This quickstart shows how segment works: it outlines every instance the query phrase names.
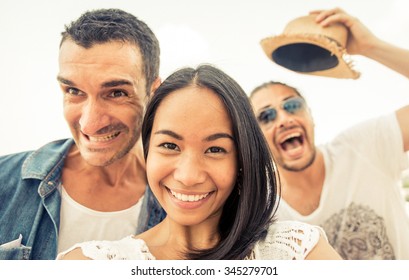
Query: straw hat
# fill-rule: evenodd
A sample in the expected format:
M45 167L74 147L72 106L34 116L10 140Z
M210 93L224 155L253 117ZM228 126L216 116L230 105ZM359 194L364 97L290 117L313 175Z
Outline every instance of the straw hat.
M315 22L315 15L310 15L297 18L288 23L284 30L283 34L263 39L260 43L267 56L275 63L288 69L299 73L338 78L348 78L355 79L359 78L360 73L353 70L352 62L349 58L345 48L348 36L348 30L343 24L334 24L327 27L323 27Z

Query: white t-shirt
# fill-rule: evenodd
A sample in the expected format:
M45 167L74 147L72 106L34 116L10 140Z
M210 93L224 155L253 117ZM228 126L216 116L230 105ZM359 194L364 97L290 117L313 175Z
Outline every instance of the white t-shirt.
M253 253L252 259L265 260L297 260L304 259L316 245L321 235L326 236L321 228L294 221L286 221L284 222L276 222L270 226L269 230L265 239L256 243ZM67 250L61 253L57 256L57 260L62 258L68 252L76 248L80 248L85 256L95 260L155 260L155 256L151 254L144 240L140 239L136 239L131 236L128 236L120 240L114 241L90 241L76 244Z
M110 212L106 212L96 211L83 206L72 199L62 186L61 191L62 199L60 213L60 224L58 244L58 252L64 251L76 243L91 240L116 240L135 233L137 227L139 215L143 199L143 195L135 205L125 210Z
M321 226L325 231L331 244L344 259L409 259L409 221L399 183L402 171L408 167L408 155L403 150L402 135L395 114L391 114L365 122L345 131L328 144L318 148L323 152L326 174L318 208L311 215L304 216L297 212L282 199L278 212L278 220L296 220Z

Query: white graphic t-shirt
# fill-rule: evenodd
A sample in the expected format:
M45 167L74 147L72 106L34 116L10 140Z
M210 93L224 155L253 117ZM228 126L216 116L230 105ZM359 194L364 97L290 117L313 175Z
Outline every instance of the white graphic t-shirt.
M321 194L319 207L312 213L306 216L301 215L282 200L278 212L278 219L283 220L296 220L321 226L325 231L331 244L344 259L409 259L409 219L399 184L402 171L408 167L408 155L403 150L402 135L395 114L391 114L362 123L343 132L331 142L318 148L323 152L326 176Z

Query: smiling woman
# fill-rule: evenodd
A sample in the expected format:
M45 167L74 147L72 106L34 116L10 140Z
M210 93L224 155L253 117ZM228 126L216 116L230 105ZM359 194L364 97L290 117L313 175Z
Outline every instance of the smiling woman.
M210 65L201 65L197 69L184 68L169 76L154 93L147 106L142 129L142 134L148 181L154 194L168 215L162 223L137 236L131 236L118 241L95 241L78 244L59 255L60 259L158 259L340 259L338 255L326 241L325 233L318 227L296 222L274 222L275 211L278 205L278 184L275 166L246 94L236 82L222 71Z
M193 85L175 91L164 99L156 112L149 141L149 147L147 159L148 180L153 192L170 218L179 224L187 226L202 223L211 217L216 221L220 219L223 205L233 190L238 171L236 155L237 156L231 122L222 102L211 90ZM187 108L183 111L179 108Z

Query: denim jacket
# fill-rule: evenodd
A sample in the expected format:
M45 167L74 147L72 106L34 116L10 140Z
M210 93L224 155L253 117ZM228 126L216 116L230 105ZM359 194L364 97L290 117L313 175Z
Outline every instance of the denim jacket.
M57 254L58 240L58 233L60 221L60 214L61 196L58 188L66 155L73 143L73 139L65 139L52 142L33 152L24 152L0 157L0 260L55 259ZM166 215L147 186L135 234L142 232L159 223ZM22 236L21 245L8 248L6 243L19 239L20 234Z

